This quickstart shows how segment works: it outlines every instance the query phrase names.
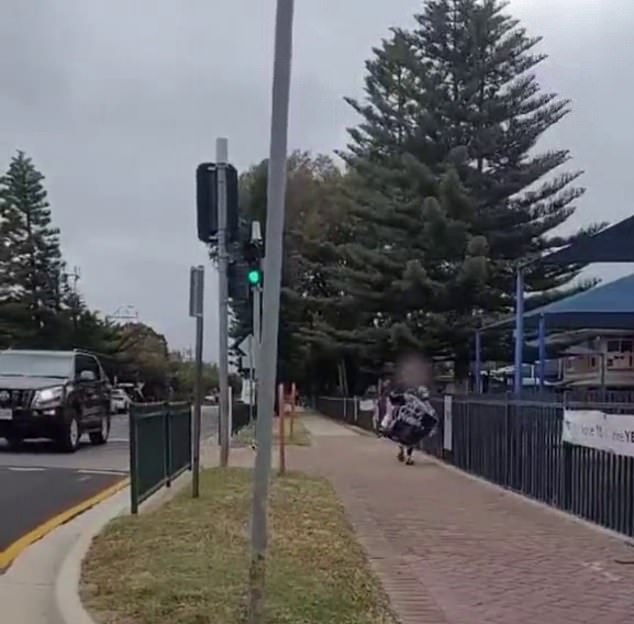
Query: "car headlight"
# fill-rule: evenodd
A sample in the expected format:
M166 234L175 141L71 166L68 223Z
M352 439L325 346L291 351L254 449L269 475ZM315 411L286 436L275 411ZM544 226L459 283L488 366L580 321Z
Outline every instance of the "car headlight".
M41 389L36 392L33 401L33 406L37 408L47 406L61 402L64 394L64 389L62 386Z

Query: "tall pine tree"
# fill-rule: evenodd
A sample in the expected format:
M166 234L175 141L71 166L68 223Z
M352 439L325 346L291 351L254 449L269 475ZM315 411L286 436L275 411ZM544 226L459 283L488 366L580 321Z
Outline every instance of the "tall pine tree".
M7 172L0 180L0 272L2 280L0 308L0 318L5 336L12 343L45 347L54 337L54 321L62 306L63 270L58 230L51 225L51 213L43 183L44 178L24 152L19 152L12 159Z
M468 361L468 337L481 318L506 314L512 309L512 278L517 262L533 259L573 239L551 234L574 213L574 202L584 191L573 185L581 173L560 171L570 158L568 150L536 151L540 137L569 112L569 102L541 90L532 71L546 57L534 51L540 39L530 37L498 0L428 0L411 31L395 30L366 64L365 97L362 101L348 100L363 120L351 130L349 147L344 156L350 168L352 212L355 216L356 242L338 248L340 293L369 312L365 322L353 333L332 332L341 340L365 342L387 355L407 342L436 352L446 350L453 354L463 371ZM571 284L582 266L532 269L526 275L527 290L538 298L565 296L588 284Z

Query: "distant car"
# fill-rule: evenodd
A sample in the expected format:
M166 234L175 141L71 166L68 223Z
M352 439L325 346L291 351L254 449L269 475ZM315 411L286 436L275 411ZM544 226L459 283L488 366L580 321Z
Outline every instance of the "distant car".
M131 400L127 393L121 387L112 389L110 398L111 412L115 414L121 414L128 413L131 404Z
M82 434L87 433L92 444L98 445L107 443L110 431L110 409L109 384L99 360L89 353L78 351L41 351L8 350L0 352L0 437L4 437L12 447L29 438L48 438L56 441L60 449L66 452L77 451Z

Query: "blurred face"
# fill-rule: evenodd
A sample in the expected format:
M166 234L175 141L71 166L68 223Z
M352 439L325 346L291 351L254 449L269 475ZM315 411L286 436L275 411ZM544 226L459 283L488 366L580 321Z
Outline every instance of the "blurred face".
M400 383L407 387L414 387L424 385L429 385L431 380L431 368L429 363L421 356L407 356L401 360L398 367L397 374L397 378Z

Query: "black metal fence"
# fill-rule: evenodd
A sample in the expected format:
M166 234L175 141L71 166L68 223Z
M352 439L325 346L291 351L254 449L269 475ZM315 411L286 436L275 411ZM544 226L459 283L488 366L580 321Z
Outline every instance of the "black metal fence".
M516 400L508 396L491 398L487 395L474 395L464 397L453 397L451 403L451 432L445 442L444 398L432 400L441 422L438 433L423 443L424 450L462 469L505 487L634 538L634 458L586 447L562 443L564 404L559 402ZM323 398L317 400L317 409L326 415L371 430L366 419L357 417L359 399ZM569 409L594 409L608 413L634 414L634 403L584 403L567 403Z
M192 425L191 404L185 402L177 403L132 404L129 416L131 512L136 515L140 504L163 486L170 486L172 481L187 469L191 469L192 455Z

